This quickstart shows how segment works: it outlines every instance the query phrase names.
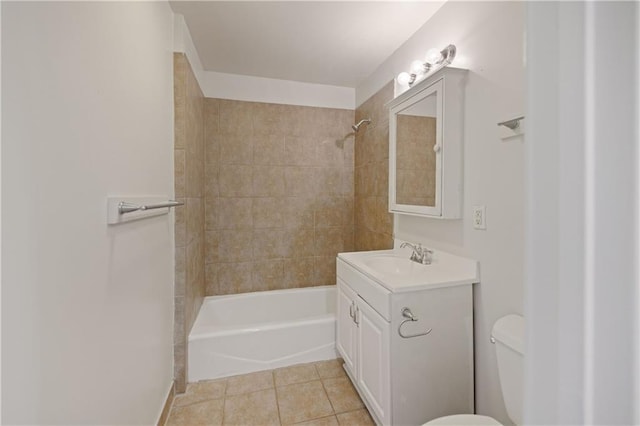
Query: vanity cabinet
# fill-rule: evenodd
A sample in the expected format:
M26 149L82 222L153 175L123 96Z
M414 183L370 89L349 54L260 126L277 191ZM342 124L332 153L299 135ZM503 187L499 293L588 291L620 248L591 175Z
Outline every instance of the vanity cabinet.
M351 379L356 385L359 391L366 399L370 408L382 424L390 424L390 389L389 385L390 369L389 355L390 351L390 324L353 291L346 283L338 279L338 328L336 345L345 362L345 368Z
M397 288L383 285L380 274L373 274L357 260L375 252L340 253L337 262L337 349L344 360L344 368L375 421L380 425L419 425L443 415L474 413L472 287L475 277L465 281L457 280L452 284ZM407 307L416 320L410 320L402 313Z

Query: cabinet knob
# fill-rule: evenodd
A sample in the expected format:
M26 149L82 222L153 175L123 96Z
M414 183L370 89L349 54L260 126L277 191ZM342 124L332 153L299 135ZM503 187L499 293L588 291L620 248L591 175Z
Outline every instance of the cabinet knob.
M435 144L433 148L433 151L437 153L441 150L441 145L439 144Z

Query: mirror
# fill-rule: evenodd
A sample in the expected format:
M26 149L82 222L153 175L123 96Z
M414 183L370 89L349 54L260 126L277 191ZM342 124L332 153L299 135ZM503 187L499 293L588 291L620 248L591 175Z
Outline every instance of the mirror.
M435 207L436 187L436 154L434 150L437 134L437 92L433 91L417 102L398 112L396 116L396 203L401 204Z
M395 213L417 215L453 219L461 217L462 194L462 122L465 69L446 68L438 71L431 76L417 83L389 103L389 141L390 145L389 158L389 211Z

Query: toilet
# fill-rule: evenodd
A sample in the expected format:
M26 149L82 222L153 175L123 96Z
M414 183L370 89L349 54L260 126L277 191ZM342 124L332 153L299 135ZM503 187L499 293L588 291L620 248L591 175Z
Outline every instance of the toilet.
M524 317L517 315L508 315L501 318L494 324L491 335L491 340L495 345L499 376L503 398L509 418L517 425L522 425L523 384L524 326ZM481 415L461 414L437 418L424 424L432 426L446 425L471 426L496 426L502 424L490 417Z

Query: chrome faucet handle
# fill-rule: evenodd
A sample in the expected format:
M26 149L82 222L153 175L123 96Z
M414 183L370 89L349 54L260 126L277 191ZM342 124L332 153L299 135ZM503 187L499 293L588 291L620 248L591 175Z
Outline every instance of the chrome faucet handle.
M427 265L431 264L433 259L432 256L433 255L433 251L428 249L424 249L422 255L421 263L425 265Z

